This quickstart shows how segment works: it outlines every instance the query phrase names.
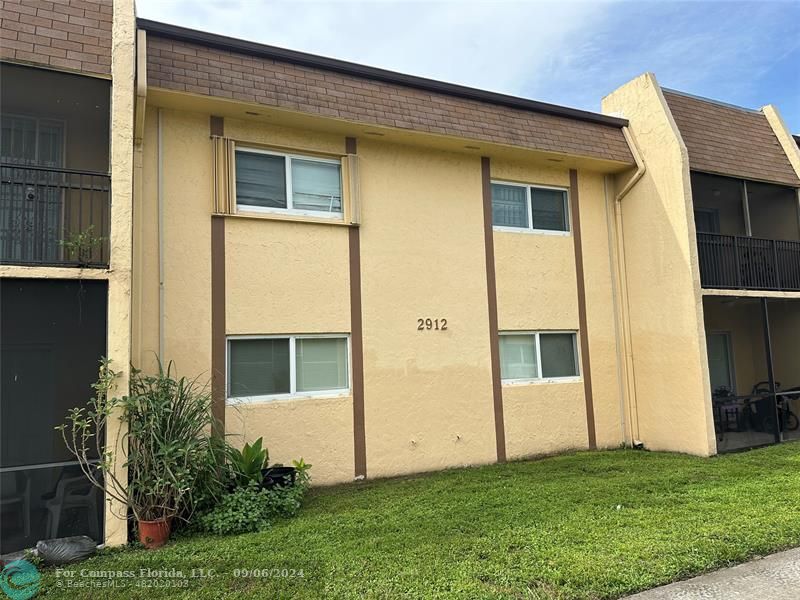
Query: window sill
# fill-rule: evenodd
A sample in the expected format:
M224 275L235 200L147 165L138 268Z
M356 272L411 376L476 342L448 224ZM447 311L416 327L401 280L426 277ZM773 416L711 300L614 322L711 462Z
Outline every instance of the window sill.
M570 376L568 377L545 378L533 379L518 379L502 380L501 382L502 386L506 386L510 387L530 385L541 385L569 383L577 383L582 381L581 376Z
M571 231L544 230L538 229L521 228L502 226L493 226L493 230L497 232L517 233L526 234L565 237L571 236Z
M346 222L342 213L335 216L325 216L320 214L293 212L276 211L239 208L236 213L215 213L225 217L230 217L250 219L260 219L278 221L300 222L344 226L350 226L351 224Z
M337 399L348 398L352 396L351 390L337 390L288 394L283 394L263 396L239 397L226 397L226 406L234 406L240 404L271 404L276 402L283 403L306 400L321 399Z

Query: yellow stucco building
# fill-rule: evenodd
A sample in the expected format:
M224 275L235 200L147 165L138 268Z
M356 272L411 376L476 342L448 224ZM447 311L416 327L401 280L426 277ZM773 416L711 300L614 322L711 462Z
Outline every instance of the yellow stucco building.
M48 436L24 424L24 404L54 389L26 383L44 359L52 362L53 381L79 380L73 393L52 405L51 425L83 398L98 356L152 370L157 356L175 361L180 373L209 379L216 415L235 445L263 437L274 462L304 457L319 485L517 459L571 450L631 446L704 455L795 437L800 366L793 345L800 331L800 150L773 106L753 111L662 89L652 74L644 74L604 98L602 115L444 83L137 19L131 0L97 1L97 12L82 7L87 48L42 55L29 51L11 24L1 66L4 82L56 87L72 107L93 105L95 139L91 158L77 131L91 117L65 114L64 105L27 106L4 84L0 261L4 371L22 376L3 382L3 476L19 494L32 487L64 489L72 468L55 442L36 457L19 449L22 437ZM30 521L30 513L2 535L2 552L23 547L53 531ZM109 508L92 535L110 543L125 541L125 528ZM32 339L33 306L65 314ZM71 253L63 241L88 232L95 240L88 254ZM58 352L68 352L80 366L61 374ZM76 321L87 332L73 349ZM80 293L78 308L64 300ZM92 318L80 309L93 301Z

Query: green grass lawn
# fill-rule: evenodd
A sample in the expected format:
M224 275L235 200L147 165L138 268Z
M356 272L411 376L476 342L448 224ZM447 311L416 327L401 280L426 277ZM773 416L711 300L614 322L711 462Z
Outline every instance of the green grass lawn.
M315 490L297 519L278 523L267 532L239 536L180 538L159 551L128 550L109 553L71 567L78 572L176 568L188 576L193 568L216 569L215 577L174 580L188 587L67 588L69 580L46 569L41 595L58 598L220 598L509 598L596 599L617 597L800 544L800 444L785 445L712 459L625 450L577 454ZM236 577L235 569L274 569L278 576ZM169 579L143 578L142 585L166 586ZM86 582L89 578L77 576L70 581Z

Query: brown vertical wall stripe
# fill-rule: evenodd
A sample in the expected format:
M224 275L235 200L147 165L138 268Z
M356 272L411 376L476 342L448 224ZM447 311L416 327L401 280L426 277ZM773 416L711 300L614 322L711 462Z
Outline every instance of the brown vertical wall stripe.
M226 333L225 246L225 218L214 214L211 218L211 318L212 366L212 414L218 423L219 429L218 434L223 436L225 429L225 409L226 347ZM210 120L210 129L211 135L220 136L224 135L224 122L222 118L212 116Z
M349 231L349 261L351 325L351 342L353 413L354 451L354 474L356 478L367 477L364 390L362 317L360 255L360 231L358 226L350 226ZM348 137L346 141L346 154L357 154L357 143L356 138Z
M572 216L572 222L576 270L578 305L580 350L581 354L581 369L584 385L589 449L596 449L596 435L594 414L588 334L586 304L585 282L582 249L581 227L579 203L578 176L577 170L573 169L570 172L570 208Z
M481 162L485 249L489 327L491 369L497 458L498 462L506 462L506 450L499 349L499 338L495 263L493 235L491 187L491 176L490 159L482 156Z

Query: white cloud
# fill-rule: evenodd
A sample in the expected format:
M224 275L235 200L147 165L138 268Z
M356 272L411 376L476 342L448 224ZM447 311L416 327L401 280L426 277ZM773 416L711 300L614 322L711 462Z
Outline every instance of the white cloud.
M669 2L601 0L428 2L424 1L387 2L348 0L330 2L235 0L137 0L139 16L258 42L319 54L406 73L598 111L601 97L644 71L654 71L663 85L735 103L756 106L774 100L773 96L791 97L791 88L800 91L798 71L780 76L768 75L779 58L798 54L800 39L796 34L800 3L793 1L697 1Z
M549 2L488 3L480 2L391 3L387 2L263 2L240 0L216 2L137 0L139 16L273 45L309 52L416 75L514 94L526 89L539 89L547 85L547 76L560 61L559 57L587 27L594 26L606 18L608 5L603 3Z

